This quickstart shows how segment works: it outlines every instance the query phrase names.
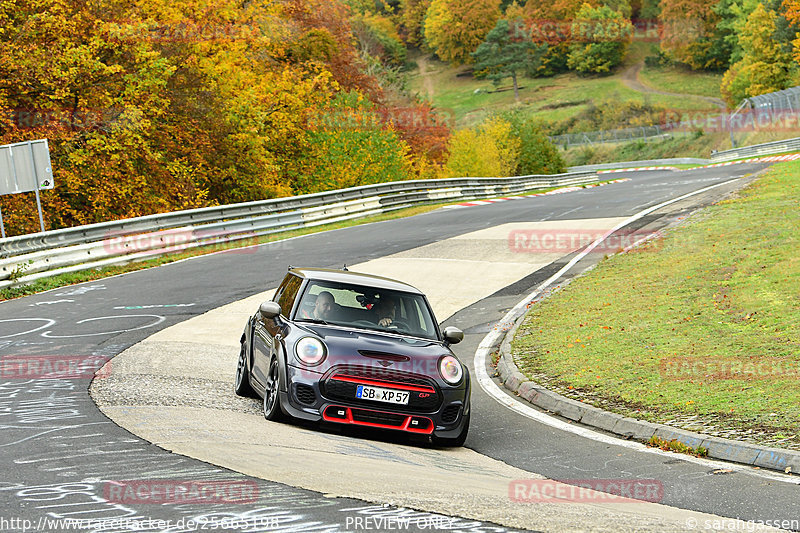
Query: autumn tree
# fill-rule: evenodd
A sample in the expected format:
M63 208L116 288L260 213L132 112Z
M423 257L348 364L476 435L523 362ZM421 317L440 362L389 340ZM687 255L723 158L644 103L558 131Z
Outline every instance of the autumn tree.
M405 33L406 42L411 45L419 47L424 44L424 20L432 0L400 0L400 17Z
M566 163L556 147L552 144L541 126L529 115L519 108L502 114L501 117L511 125L511 135L520 142L514 174L519 175L544 174L554 174L566 172Z
M747 19L740 35L742 50L742 59L731 66L724 76L721 86L722 95L730 106L734 106L744 98L785 89L790 85L790 74L792 67L791 57L783 48L780 42L776 42L773 36L776 29L776 14L759 3Z
M622 62L632 39L633 28L629 20L620 13L607 6L593 8L590 4L586 4L578 11L572 24L572 37L575 42L570 48L567 64L571 69L584 73L607 73Z
M505 79L511 76L514 90L515 98L519 102L518 74L535 71L541 61L541 56L546 48L546 45L537 45L531 39L524 22L521 18L511 20L501 19L489 33L484 41L472 55L475 62L474 67L476 77L485 77L491 80L497 85Z
M471 54L481 43L500 17L500 0L432 0L426 16L424 33L427 43L436 53L443 60L457 65L471 62Z
M508 121L498 117L491 117L475 128L466 128L458 131L451 137L448 148L450 156L444 169L444 177L504 177L513 175L517 166L520 146L520 142L513 134L513 127Z
M794 26L800 26L800 0L783 0L782 6L785 10L785 19ZM800 64L800 35L796 35L792 40L792 55L795 62Z
M662 32L660 46L662 52L675 61L683 63L694 69L723 69L729 60L724 47L720 47L720 39L717 28L720 18L714 9L715 3L704 0L663 0L660 5L661 9L659 20L662 26Z

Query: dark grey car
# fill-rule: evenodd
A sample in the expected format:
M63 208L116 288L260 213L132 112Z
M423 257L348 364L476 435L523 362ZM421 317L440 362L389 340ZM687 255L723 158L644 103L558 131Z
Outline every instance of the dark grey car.
M295 418L388 429L430 436L434 443L446 446L461 446L467 437L470 417L470 377L467 369L448 347L463 340L463 333L453 326L440 330L425 296L417 289L407 284L386 278L342 270L290 268L272 301L262 303L259 310L249 319L242 336L235 385L237 395L262 397L265 418L274 421L285 415Z

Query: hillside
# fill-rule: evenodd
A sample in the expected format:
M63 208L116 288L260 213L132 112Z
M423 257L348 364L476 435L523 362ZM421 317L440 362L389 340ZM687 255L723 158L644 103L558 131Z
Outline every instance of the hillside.
M453 67L428 54L418 53L412 57L416 67L409 74L411 91L447 115L456 128L473 127L489 116L513 109L520 110L540 123L549 135L597 131L604 131L643 125L688 122L697 125L688 132L676 132L674 138L642 141L575 146L561 151L568 165L577 165L643 159L678 157L707 157L711 152L731 149L731 134L720 126L720 115L731 111L721 98L720 87L723 76L720 72L696 71L681 65L646 65L645 58L656 54L657 48L651 43L633 42L624 62L609 75L586 76L570 72L548 77L521 77L520 82L520 102L516 101L509 81L498 87L488 80L475 79L469 66ZM793 129L734 132L738 146L773 141L800 136L800 128ZM603 122L596 122L595 117L604 112L607 116ZM620 122L621 116L629 110L627 122ZM614 108L623 108L619 113L607 112Z
M570 72L550 77L520 78L520 103L516 102L511 87L507 83L497 88L490 80L479 80L474 78L469 67L454 67L440 61L433 56L420 53L413 57L417 66L409 75L411 90L432 103L435 107L452 115L456 126L470 126L478 123L489 114L520 106L542 123L552 123L578 116L592 105L598 106L610 101L640 103L665 110L679 110L695 113L718 111L724 104L719 98L719 85L722 78L721 74L698 72L678 67L652 67L644 65L644 59L653 47L650 43L634 43L624 63L609 76L585 76Z

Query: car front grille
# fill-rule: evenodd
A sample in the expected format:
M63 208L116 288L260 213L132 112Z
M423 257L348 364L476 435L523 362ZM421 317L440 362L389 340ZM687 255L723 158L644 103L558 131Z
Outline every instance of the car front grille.
M390 383L426 386L432 387L436 384L432 379L426 376L422 375L374 366L340 365L335 368L335 373L342 374Z
M322 381L323 393L327 398L388 409L395 411L434 412L441 406L442 398L436 383L432 379L413 374L406 374L394 371L389 372L379 369L348 366L350 367L338 367ZM364 385L410 392L408 405L392 404L384 402L356 398L356 392L359 385Z
M402 414L352 407L329 405L322 413L324 421L339 423L401 430L409 433L426 434L431 434L435 428L433 422L429 417L406 414Z
M378 424L387 426L402 427L405 423L407 416L388 413L384 413L372 411L358 410L357 409L352 411L352 416L354 421L360 423Z

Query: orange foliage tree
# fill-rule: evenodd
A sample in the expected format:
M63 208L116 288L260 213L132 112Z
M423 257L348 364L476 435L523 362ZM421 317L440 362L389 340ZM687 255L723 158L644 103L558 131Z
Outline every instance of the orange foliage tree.
M341 159L329 158L328 162L342 167L330 171L357 184L381 179L372 165L349 165L345 157L368 150L368 144L336 143L308 126L342 94L355 95L377 111L385 107L383 92L375 79L364 73L347 16L350 12L337 0L255 0L244 3L233 0L110 0L82 1L0 2L0 144L49 138L56 188L42 194L49 229L221 203L256 200L291 194L299 190L310 192L345 182L341 180L315 180L313 173L331 145L343 147ZM413 177L416 158L433 161L425 154L441 140L388 123L380 126L385 152L393 154L397 179ZM25 195L0 197L7 230L11 234L36 231L35 203Z
M500 6L501 0L432 0L426 16L424 34L428 44L442 60L456 64L468 63L472 61L471 55L482 42L501 16Z

